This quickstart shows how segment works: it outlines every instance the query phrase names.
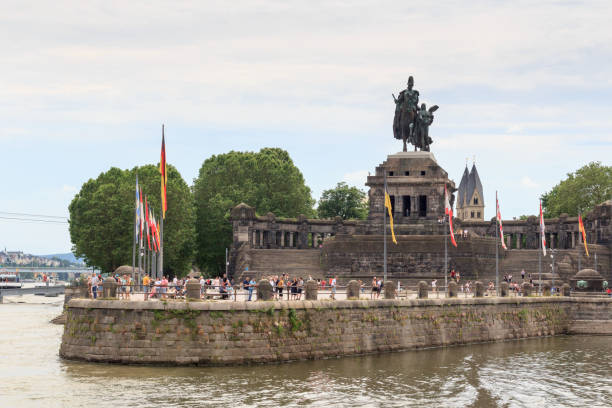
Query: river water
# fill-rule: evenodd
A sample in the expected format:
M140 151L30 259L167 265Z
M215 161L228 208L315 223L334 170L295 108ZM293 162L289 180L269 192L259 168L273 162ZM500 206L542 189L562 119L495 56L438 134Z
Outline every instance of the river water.
M508 407L536 406L541 407L612 407L612 337L564 336L498 343L478 344L467 346L274 365L242 367L183 368L123 366L64 361L57 356L63 327L48 323L61 312L62 298L23 297L27 303L7 303L0 305L0 407L128 407L256 406L271 407L303 405L349 407L365 406ZM18 302L21 298L9 297L4 302Z

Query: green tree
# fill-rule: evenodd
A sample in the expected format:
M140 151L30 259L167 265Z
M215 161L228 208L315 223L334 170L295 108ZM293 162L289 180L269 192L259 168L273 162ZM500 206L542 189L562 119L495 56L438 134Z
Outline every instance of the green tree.
M542 204L545 217L556 217L563 213L573 216L590 211L597 205L609 199L612 195L612 166L604 166L599 162L592 162L573 173L568 173L567 178L552 188L552 190L542 195Z
M350 187L344 182L339 182L335 188L323 191L317 210L320 218L332 218L339 216L345 219L366 219L368 212L368 205L366 197L366 193L356 187Z
M119 266L132 263L132 245L134 233L135 178L138 173L139 184L146 195L149 205L155 212L155 217L160 221L160 176L157 165L147 165L128 170L113 168L85 182L69 206L70 217L69 228L75 256L84 258L87 265L97 267L106 272L111 272ZM169 165L167 190L168 202L168 209L164 223L164 273L169 274L185 275L189 270L192 262L195 238L193 199L189 187L174 166Z
M228 220L231 208L243 202L255 208L258 215L272 212L279 217L296 217L300 214L314 217L313 204L310 188L306 186L303 176L286 151L278 148L264 148L257 152L241 152L231 151L225 154L215 155L205 160L193 185L196 214L197 246L196 260L200 267L210 273L221 272L224 268L225 249L232 244L232 227Z

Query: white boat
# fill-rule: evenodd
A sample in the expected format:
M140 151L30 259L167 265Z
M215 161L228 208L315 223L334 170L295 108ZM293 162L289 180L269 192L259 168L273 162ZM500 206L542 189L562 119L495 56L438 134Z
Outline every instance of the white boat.
M0 275L0 289L11 289L22 288L22 283L18 274L16 273L12 273L2 272Z

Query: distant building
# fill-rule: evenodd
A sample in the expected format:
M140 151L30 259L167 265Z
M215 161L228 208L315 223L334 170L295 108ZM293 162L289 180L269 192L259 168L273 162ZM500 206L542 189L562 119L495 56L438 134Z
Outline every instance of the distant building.
M463 220L484 220L484 199L483 188L475 164L473 164L471 171L468 172L467 164L466 166L457 192L457 199L456 208L457 217Z

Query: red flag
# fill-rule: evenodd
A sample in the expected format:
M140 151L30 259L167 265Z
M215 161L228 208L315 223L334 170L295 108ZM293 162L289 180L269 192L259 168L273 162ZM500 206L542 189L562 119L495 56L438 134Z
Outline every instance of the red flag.
M150 225L151 227L150 221L148 204L145 195L145 211L146 219L145 217L146 224L147 240L149 251L151 250L150 233Z
M449 225L451 241L453 245L453 246L457 247L457 244L454 237L453 226L452 227L453 212L450 203L447 191L446 184L445 186L445 191L444 189L445 197L445 214L448 215L449 219Z
M143 240L144 224L144 219L145 219L143 202L142 195L142 189L140 189L139 195L140 215L140 221L139 219L140 227L140 244L142 245Z
M165 220L165 214L167 210L167 197L166 192L167 192L166 188L167 182L167 168L165 147L164 128L162 125L162 143L160 163L160 169L159 169L161 176L161 198L162 216Z
M544 257L546 254L546 247L545 230L545 226L543 217L541 199L540 202L540 226L541 244L542 250Z
M500 233L501 243L503 249L507 250L507 249L504 238L503 232L503 228L500 210L499 203L497 196L497 191L496 194L496 217L497 221L499 224L499 229Z

